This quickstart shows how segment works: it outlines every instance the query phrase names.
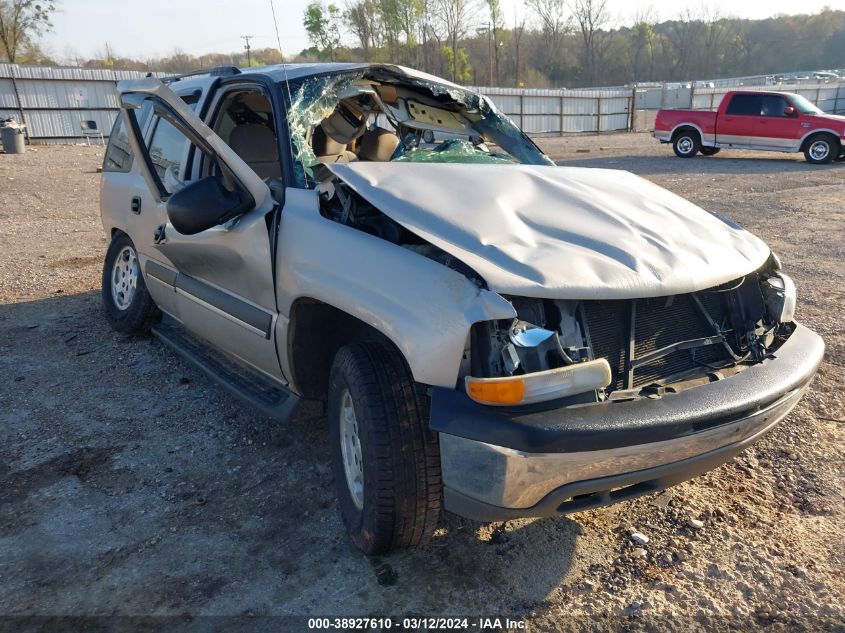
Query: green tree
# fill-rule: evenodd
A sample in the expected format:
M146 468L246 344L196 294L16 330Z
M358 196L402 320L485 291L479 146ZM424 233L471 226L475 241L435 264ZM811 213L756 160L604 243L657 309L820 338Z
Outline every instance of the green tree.
M472 68L466 50L462 48L458 48L457 55L450 46L446 45L441 48L441 53L444 67L453 69L454 76L452 80L458 83L466 84L471 82L473 77Z
M50 17L55 11L55 6L53 2L40 2L36 0L0 0L0 38L6 58L10 63L17 63L18 55L24 48L33 44L33 39L51 27Z
M340 9L334 4L325 5L321 0L313 0L307 6L304 13L303 24L311 42L317 48L326 53L331 60L335 61L336 51L339 46L341 38L340 33L340 26L342 15Z

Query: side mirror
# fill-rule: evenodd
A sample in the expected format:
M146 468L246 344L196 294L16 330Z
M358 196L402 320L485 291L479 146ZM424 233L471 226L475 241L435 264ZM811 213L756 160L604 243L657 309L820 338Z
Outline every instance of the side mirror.
M789 116L794 116L796 112L795 108L791 106L789 106L784 109L784 115Z
M188 184L173 194L167 200L167 214L171 224L180 233L186 235L196 234L224 223L250 210L256 204L249 194L240 190L230 191L224 187L220 177L209 176Z

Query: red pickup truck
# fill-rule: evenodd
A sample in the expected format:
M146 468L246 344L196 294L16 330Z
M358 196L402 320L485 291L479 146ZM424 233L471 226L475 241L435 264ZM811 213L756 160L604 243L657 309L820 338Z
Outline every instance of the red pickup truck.
M827 115L802 96L790 93L754 91L730 91L722 99L717 112L685 110L661 110L657 113L653 136L663 143L672 143L675 154L682 158L691 158L699 152L706 156L714 155L722 148L748 149L787 152L803 152L807 161L813 163L828 163L845 153L845 116Z

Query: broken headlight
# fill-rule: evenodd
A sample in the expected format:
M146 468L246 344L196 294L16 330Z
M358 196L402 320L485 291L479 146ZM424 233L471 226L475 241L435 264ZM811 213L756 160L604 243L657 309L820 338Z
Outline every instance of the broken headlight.
M761 284L761 288L765 303L770 317L779 323L788 323L793 321L796 307L796 291L794 283L790 277L780 272L776 272L765 278Z
M589 394L605 388L611 381L610 365L606 359L591 359L577 313L577 303L564 301L545 301L537 299L512 298L518 317L510 321L493 321L477 323L472 329L471 355L471 370L464 376L466 393L473 399L481 404L500 405L531 404Z

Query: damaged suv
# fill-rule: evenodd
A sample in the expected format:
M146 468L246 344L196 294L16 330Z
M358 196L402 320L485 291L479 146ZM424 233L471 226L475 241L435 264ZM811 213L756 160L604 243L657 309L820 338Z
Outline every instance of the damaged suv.
M354 543L369 555L419 543L432 534L442 508L481 521L562 514L633 498L676 483L723 463L776 425L798 402L818 368L824 350L820 337L794 321L796 289L767 245L735 224L625 171L558 167L487 99L441 79L389 64L312 64L248 69L221 68L202 75L121 82L121 116L109 140L101 189L102 217L110 242L103 271L103 302L108 321L121 333L150 332L266 415L286 421L301 397L327 401L328 436L341 514Z

